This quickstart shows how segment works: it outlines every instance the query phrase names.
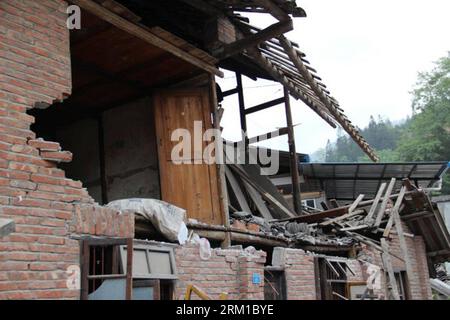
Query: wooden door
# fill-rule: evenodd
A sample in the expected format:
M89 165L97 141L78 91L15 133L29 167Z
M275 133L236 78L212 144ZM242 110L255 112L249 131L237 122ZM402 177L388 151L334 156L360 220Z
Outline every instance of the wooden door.
M171 142L172 132L177 129L186 129L190 132L193 146L194 133L194 121L201 121L203 125L202 135L205 130L212 128L211 113L209 91L205 89L173 90L157 93L154 98L155 117L157 134L162 200L187 210L188 217L210 224L223 225L223 208L220 201L216 165L210 165L203 163L197 165L194 161L202 160L203 156L202 152L195 152L193 147L190 155L183 154L183 160L190 160L193 164L176 164L172 162L171 155L173 147L180 142ZM204 141L203 148L209 143Z

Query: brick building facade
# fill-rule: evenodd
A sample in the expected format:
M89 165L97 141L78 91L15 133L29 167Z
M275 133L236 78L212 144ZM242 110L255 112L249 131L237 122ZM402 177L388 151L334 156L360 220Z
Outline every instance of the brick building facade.
M134 215L122 214L98 205L79 181L72 180L58 167L61 162L70 162L73 156L70 152L61 150L59 143L41 140L30 128L35 119L26 112L33 108L47 106L64 99L72 93L72 79L69 32L66 26L67 12L67 3L60 0L22 1L2 0L0 6L0 217L15 220L16 232L0 240L0 299L80 299L80 290L67 288L69 266L81 266L79 238L83 236L118 238L133 238L135 234ZM194 283L214 297L225 291L231 299L264 299L264 269L267 264L265 252L234 249L213 249L211 258L207 261L200 261L196 245L176 248L176 260L178 271L178 279L175 289L175 298L181 298L188 284ZM287 286L287 299L317 299L314 256L299 249L283 249L285 253L284 269ZM428 269L424 242L418 235L407 240L413 267L416 278L411 279L411 297L415 299L428 299L432 295L428 283ZM358 272L351 280L365 281L363 269L358 269L359 261L350 261ZM374 263L381 266L378 252L367 251L373 256ZM393 250L399 252L395 236L392 243ZM394 264L400 269L404 268L403 264L394 260ZM261 281L255 283L254 276L259 275Z
M71 160L71 154L61 150L57 143L41 141L30 128L35 119L26 112L38 104L51 104L55 101L63 99L71 93L71 72L69 42L69 31L66 26L67 14L67 3L59 0L29 1L0 1L0 213L0 217L13 219L16 224L16 232L0 241L0 299L79 299L80 291L67 289L68 266L80 266L79 242L73 236L85 235L119 237L134 237L134 219L132 215L120 215L116 212L99 207L88 194L81 183L67 178L64 171L58 168L58 163Z

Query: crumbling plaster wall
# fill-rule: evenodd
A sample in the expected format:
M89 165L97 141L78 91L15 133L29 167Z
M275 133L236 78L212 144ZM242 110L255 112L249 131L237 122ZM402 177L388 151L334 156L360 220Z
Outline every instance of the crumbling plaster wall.
M266 253L263 251L235 249L212 249L212 253L211 258L205 261L200 258L200 250L198 245L190 245L188 246L180 247L176 249L176 261L179 277L176 287L175 294L177 299L183 299L188 285L192 284L198 287L212 298L218 300L220 293L228 293L228 299L249 300L264 300L264 266L266 259ZM254 274L258 274L261 280L259 284L252 283Z
M66 2L58 0L43 0L39 1L25 0L1 0L0 6L0 217L15 220L16 232L0 240L0 299L79 299L79 289L68 287L68 266L79 266L79 243L71 236L84 235L134 237L134 216L120 214L97 206L79 181L66 178L65 172L57 167L60 161L71 161L71 153L61 151L59 144L37 140L30 128L35 119L25 112L37 103L52 104L55 100L59 100L71 93L71 75L69 41L69 31L66 27Z

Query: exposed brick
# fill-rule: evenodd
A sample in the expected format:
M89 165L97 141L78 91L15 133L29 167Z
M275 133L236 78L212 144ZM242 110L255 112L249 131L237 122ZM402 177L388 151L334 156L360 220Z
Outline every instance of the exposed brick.
M71 153L67 151L56 152L44 151L46 152L41 152L41 155L43 159L50 161L60 162L64 162L66 163L71 162L73 157L72 153Z
M38 140L32 140L28 141L28 143L29 145L42 151L61 151L60 143L52 142L45 141L41 139L36 139Z

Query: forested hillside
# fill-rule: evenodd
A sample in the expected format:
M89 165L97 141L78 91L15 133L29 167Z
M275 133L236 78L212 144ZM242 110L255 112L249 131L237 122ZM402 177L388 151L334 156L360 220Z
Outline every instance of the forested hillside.
M394 124L387 119L371 116L369 125L360 131L371 146L376 150L382 162L421 161L450 161L450 53L446 56L437 61L433 70L419 74L417 83L412 93L413 97L412 109L413 113L412 117L405 119L403 123ZM340 131L335 143L328 142L326 148L318 151L312 155L313 161L336 162L366 162L370 161L349 136ZM450 176L446 175L443 192L450 194Z

